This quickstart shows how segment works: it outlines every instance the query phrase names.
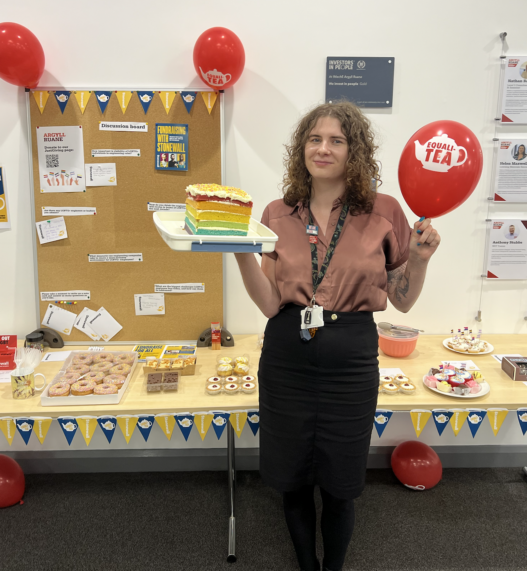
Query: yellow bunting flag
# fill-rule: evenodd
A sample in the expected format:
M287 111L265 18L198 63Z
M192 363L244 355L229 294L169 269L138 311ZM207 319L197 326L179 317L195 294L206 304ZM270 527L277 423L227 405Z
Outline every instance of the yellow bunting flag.
M167 114L169 113L171 107L177 92L171 91L160 91L159 94L160 97L163 105Z
M13 419L9 417L0 418L0 428L2 432L6 438L10 446L11 446L14 437L16 432L16 427L15 423Z
M415 410L410 411L413 426L417 436L418 438L426 425L432 413L428 410L415 409Z
M43 112L49 97L49 91L33 91L33 94L41 115Z
M487 417L489 420L492 430L496 437L508 413L508 409L493 408L487 410Z
M98 417L84 416L81 417L77 417L76 420L78 425L78 429L81 433L88 447L98 425L97 418Z
M466 420L468 416L469 411L461 409L452 409L450 410L453 414L450 420L450 423L454 432L455 436L457 436Z
M127 444L128 444L134 431L138 421L138 418L134 416L125 415L117 416L117 422L125 438Z
M90 91L74 91L74 94L80 109L83 115L89 100L92 92Z
M230 413L230 422L234 429L238 437L240 437L244 427L247 420L247 411L238 411Z
M52 422L52 418L46 417L30 417L34 420L33 429L34 434L36 435L40 443L43 444L44 442Z
M202 440L203 441L210 427L214 417L214 415L210 413L204 412L194 413L194 424L198 431Z
M168 440L170 440L175 426L175 419L174 415L161 414L156 416L155 420L158 423Z
M123 113L124 114L133 94L133 91L116 91L116 96Z
M206 106L209 113L210 114L213 108L218 95L218 93L216 92L201 92L204 101Z

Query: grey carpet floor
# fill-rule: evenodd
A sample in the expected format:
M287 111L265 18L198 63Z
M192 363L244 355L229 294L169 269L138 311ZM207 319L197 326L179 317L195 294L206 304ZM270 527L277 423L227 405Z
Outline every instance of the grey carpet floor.
M147 570L222 571L295 571L297 566L283 518L280 495L262 484L257 472L239 472L237 484L237 563L226 563L228 509L226 473L216 472L176 473L27 475L24 504L0 510L0 570L5 571ZM356 504L357 524L345 566L345 571L444 571L513 571L527 569L527 483L518 469L447 469L439 486L427 492L416 492L402 487L388 470L368 471L366 490Z

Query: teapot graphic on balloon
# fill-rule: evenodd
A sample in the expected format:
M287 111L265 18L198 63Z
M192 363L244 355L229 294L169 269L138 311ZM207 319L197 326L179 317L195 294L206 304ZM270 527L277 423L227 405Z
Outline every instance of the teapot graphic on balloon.
M205 72L199 67L201 73L204 80L208 83L212 85L222 86L230 81L232 77L231 74L225 74L215 69L212 71Z
M421 144L418 140L414 141L415 145L415 155L417 160L421 161L423 168L429 170L437 172L448 172L450 168L463 165L467 158L467 152L465 148L457 145L456 141L448 137L445 132L440 136L435 136L428 140L425 144Z

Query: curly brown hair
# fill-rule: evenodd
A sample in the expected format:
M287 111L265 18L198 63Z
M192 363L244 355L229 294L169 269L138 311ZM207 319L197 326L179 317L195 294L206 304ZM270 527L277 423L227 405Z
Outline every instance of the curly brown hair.
M320 117L334 117L340 121L342 132L346 137L348 145L348 154L346 178L346 191L344 201L349 205L351 214L371 213L376 194L372 187L372 178L381 183L377 165L374 159L374 154L377 149L370 123L357 106L347 101L340 101L335 103L328 103L317 106L300 120L291 138L291 143L287 145L284 159L285 173L283 179L282 190L284 194L283 201L290 206L294 206L299 202L308 203L311 195L311 176L305 164L304 151L310 133Z

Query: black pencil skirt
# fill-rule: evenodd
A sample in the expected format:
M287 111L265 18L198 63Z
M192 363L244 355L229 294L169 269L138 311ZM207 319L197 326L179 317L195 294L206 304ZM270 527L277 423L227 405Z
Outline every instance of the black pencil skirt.
M319 485L335 497L349 499L358 498L364 487L366 465L379 388L378 342L377 328L371 312L338 312L324 311L324 327L319 328L314 338L305 344L300 338L300 306L289 304L267 323L259 368L260 428L260 470L263 481L282 492L295 490L305 485Z

